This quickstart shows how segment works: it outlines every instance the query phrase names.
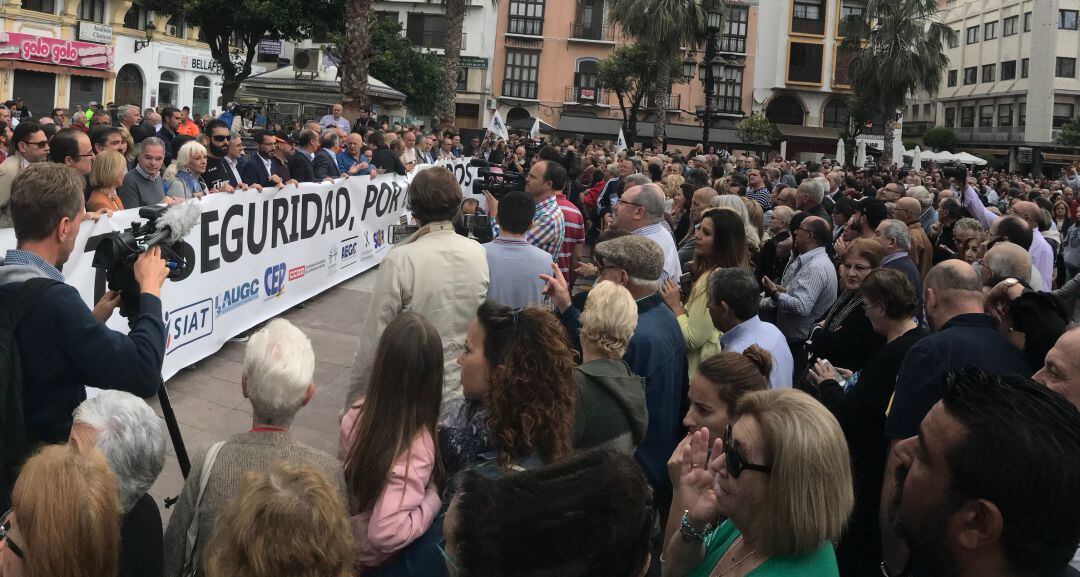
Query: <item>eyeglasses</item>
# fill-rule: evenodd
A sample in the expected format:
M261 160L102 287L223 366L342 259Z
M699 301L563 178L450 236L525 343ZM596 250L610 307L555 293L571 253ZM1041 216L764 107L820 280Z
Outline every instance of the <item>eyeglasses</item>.
M618 202L619 205L624 204L631 205L639 207L644 208L644 206L638 203L633 202L620 199Z
M92 158L96 157L96 152L95 154L92 150L91 152L84 154L79 154L78 157L81 158L88 158L86 157Z
M17 557L25 561L25 555L21 548L11 539L9 533L11 525L9 518L13 512L13 509L9 509L0 519L0 541L6 542L6 547L12 551Z
M445 537L436 543L436 547L441 555L449 566L449 568L454 570L456 573L460 570L457 564L449 555L446 551L446 542Z
M992 278L998 277L997 272L991 267L985 264L985 260L977 260L973 263L976 264L980 267L989 271Z
M741 474L744 470L758 471L767 474L771 474L772 468L768 466L750 463L739 453L732 443L732 424L728 423L723 438L723 443L726 469L733 478L739 478Z
M846 262L842 262L840 266L850 270L854 270L860 272L865 272L871 270L872 267L867 265L857 264L850 264Z
M803 228L801 227L797 227L794 232L801 231L806 233L812 237L814 236L814 232L808 229Z
M230 136L226 135L216 135L211 137L212 140L216 142L224 142L228 140Z
M39 148L46 148L49 144L48 139L40 141L34 142L27 141L24 143L30 146L35 146Z

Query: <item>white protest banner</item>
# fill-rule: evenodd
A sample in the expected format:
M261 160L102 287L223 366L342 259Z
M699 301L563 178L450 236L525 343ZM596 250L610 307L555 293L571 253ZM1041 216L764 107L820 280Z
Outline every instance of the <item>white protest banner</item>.
M194 250L194 272L180 281L167 280L161 291L167 339L163 378L168 379L179 370L216 352L227 340L378 264L390 249L390 228L407 215L406 196L409 183L418 170L451 169L468 197L476 170L468 166L469 158L422 166L409 175L354 176L327 183L209 195L198 201L202 218L184 239ZM128 228L135 221L143 221L136 209L121 211L108 218L83 223L72 253L62 268L66 283L76 288L91 309L106 289L105 271L91 266L99 237ZM16 247L12 228L0 230L0 254ZM107 325L126 333L127 320L116 312Z

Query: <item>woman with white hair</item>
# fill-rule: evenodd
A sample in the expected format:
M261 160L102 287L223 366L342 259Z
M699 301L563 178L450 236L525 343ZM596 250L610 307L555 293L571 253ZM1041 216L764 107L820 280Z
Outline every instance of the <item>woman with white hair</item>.
M302 331L284 319L275 319L251 336L247 344L241 380L242 393L252 404L252 425L250 430L214 445L204 455L196 455L186 482L172 513L165 534L165 576L179 577L201 569L204 557L203 546L211 538L218 509L237 495L241 477L245 471L268 470L273 462L284 461L291 464L310 463L323 472L343 496L344 479L340 465L335 457L297 442L289 430L298 411L309 403L315 392L313 381L315 359L311 342ZM189 540L189 527L197 537ZM201 479L205 467L207 471L205 480Z
M202 177L207 168L207 151L205 147L196 141L192 141L183 145L179 150L176 161L177 170L172 180L168 182L168 196L182 200L193 198L200 198L208 193L208 188Z
M75 411L69 442L85 452L96 449L100 451L116 477L121 511L121 541L118 577L139 577L149 575L161 575L163 566L162 522L158 507L148 492L163 469L166 450L165 433L160 419L145 401L127 392L106 390L80 404Z
M644 379L634 373L622 358L636 327L638 317L637 304L626 288L610 281L601 281L589 292L588 305L582 313L580 336L583 363L573 371L578 390L571 446L577 451L600 447L614 449L631 456L644 436L648 422L644 393L645 387Z

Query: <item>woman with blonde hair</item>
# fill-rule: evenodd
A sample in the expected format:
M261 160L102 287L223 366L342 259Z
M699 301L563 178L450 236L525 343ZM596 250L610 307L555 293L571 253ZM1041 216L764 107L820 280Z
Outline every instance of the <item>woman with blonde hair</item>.
M335 486L316 468L307 464L291 464L277 461L268 471L255 469L244 472L237 496L226 504L218 514L214 533L207 546L206 577L344 577L353 574L353 542L343 503Z
M764 212L761 205L748 197L739 197L747 209L747 219L753 228L757 233L759 241L765 239L764 218Z
M644 393L645 387L644 379L634 373L622 358L637 325L637 304L626 288L610 281L601 281L589 292L588 305L582 313L580 334L583 362L574 372L578 392L572 436L573 449L611 448L631 456L644 436L648 422Z
M720 194L711 200L711 207L718 208L725 208L733 211L737 213L743 221L745 232L747 245L752 253L757 253L760 247L761 239L757 229L751 222L746 204L742 201L743 197L727 194Z
M671 214L673 204L680 194L682 185L685 181L683 176L675 174L669 174L661 178L660 185L665 195L665 209L666 213Z
M670 537L665 553L665 574L673 577L748 574L758 577L835 577L838 573L833 544L839 538L853 507L854 496L848 447L838 422L824 406L802 391L787 389L749 393L738 402L736 418L726 427L723 436L712 443L710 456L709 432L703 429L694 434L681 462L681 488L687 501L677 535Z
M121 512L116 479L101 453L96 451L82 452L74 445L49 445L40 450L24 464L13 489L12 507L0 521L0 575L28 577L115 577L118 569Z
M134 163L137 155L136 144L130 132L127 128L120 126L119 128L124 144L124 148L120 151L123 156L129 164Z
M194 140L183 145L178 152L175 164L177 168L176 172L168 187L168 195L174 198L182 200L193 198L200 198L208 193L208 188L202 177L207 167L207 149Z
M119 151L105 150L98 154L94 161L90 177L92 192L86 203L86 212L94 212L104 209L108 211L119 211L124 210L123 204L116 191L122 185L126 172L126 161Z

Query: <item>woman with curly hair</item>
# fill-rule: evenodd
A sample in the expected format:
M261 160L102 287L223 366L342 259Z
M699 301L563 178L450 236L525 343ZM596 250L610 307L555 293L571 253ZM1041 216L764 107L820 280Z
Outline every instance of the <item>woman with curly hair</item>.
M645 380L634 373L622 358L637 325L637 304L626 288L610 281L601 281L589 292L588 305L581 314L580 338L584 363L575 369L574 375L577 385L577 400L572 443L575 450L583 450L597 447L612 448L630 456L643 439L648 423L644 392Z
M465 351L458 359L461 370L461 383L467 403L484 410L484 432L492 450L463 455L449 446L442 453L447 455L457 452L456 465L471 468L497 476L515 470L521 470L562 461L570 452L571 429L573 425L576 388L573 376L574 360L561 323L550 313L540 308L512 309L489 301L481 305L467 333ZM451 463L446 462L448 475L452 472Z

